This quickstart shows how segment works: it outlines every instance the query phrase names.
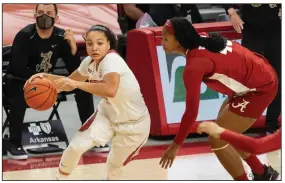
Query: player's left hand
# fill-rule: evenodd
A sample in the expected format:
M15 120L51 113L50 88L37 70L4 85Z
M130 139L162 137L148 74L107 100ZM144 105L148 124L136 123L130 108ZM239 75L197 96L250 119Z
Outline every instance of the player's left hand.
M25 82L25 83L23 88L25 88L27 84L31 82L35 79L38 78L42 79L43 78L47 78L46 73L38 73L33 75Z
M220 135L225 129L216 124L217 123L211 122L203 122L201 123L200 123L197 129L197 131L199 134L206 133L215 138L220 138Z
M67 41L69 44L71 48L72 55L75 55L77 50L77 47L76 42L74 36L74 34L72 30L68 28L67 30L66 28L64 35L64 39L67 40Z
M174 143L172 143L172 144L164 153L161 159L159 164L163 167L161 168L163 168L167 169L169 166L169 169L172 165L178 151L180 146Z
M55 84L58 91L71 91L77 88L77 84L76 81L73 80L68 78L69 77L63 77L65 78L61 78L54 81Z

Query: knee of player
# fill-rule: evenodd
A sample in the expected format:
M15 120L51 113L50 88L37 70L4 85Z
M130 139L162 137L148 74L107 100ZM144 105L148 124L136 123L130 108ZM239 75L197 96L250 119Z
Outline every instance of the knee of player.
M80 147L82 146L80 144L76 144L72 142L71 142L65 151L67 151L77 154L81 154L85 152L85 149Z
M229 143L225 141L224 141L220 139L219 139L209 136L208 138L209 144L210 144L212 148L221 148L227 145Z

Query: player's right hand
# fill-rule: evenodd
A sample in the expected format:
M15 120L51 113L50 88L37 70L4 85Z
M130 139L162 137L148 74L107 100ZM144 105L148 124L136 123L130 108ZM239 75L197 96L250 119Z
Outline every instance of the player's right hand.
M230 20L234 28L238 33L242 33L243 27L244 22L242 20L239 15L235 12L233 13L229 16L230 18Z
M25 88L27 84L31 82L36 78L41 78L41 79L47 76L45 74L47 73L39 73L32 75L25 83L23 90Z
M159 163L161 166L161 167L166 169L171 167L173 163L177 153L180 147L178 147L180 146L174 143L172 143L169 147L164 153L162 156L162 157Z
M54 81L54 83L56 87L57 91L71 91L77 88L77 84L76 81L73 80L67 77L63 77L65 78L61 78Z

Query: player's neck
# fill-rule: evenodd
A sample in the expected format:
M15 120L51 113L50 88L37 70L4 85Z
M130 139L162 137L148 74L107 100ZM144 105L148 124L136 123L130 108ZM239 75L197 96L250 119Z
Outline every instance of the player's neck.
M96 71L98 69L100 62L101 64L102 59L98 60L95 60L93 59L95 63L94 63L96 66Z
M37 25L36 28L38 34L40 38L44 39L48 39L51 35L53 31L53 27L52 27L48 29L44 29L46 30L40 29Z
M188 50L182 47L180 48L178 48L176 52L178 54L182 54L180 55L186 56L187 51Z

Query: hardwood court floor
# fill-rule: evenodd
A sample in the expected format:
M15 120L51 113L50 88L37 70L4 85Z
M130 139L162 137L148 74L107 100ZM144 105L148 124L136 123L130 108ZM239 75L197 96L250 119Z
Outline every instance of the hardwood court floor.
M182 146L176 159L172 167L167 170L162 169L159 165L160 156L169 145L165 145L147 146L142 149L140 155L125 168L122 179L127 180L233 180L223 168L213 153L211 152L207 142L196 142L194 143L187 143ZM51 155L43 157L33 157L26 160L16 160L6 159L2 161L3 173L3 180L54 180L55 173L60 160L61 155ZM69 178L69 180L102 180L105 172L105 162L107 157L107 153L86 152L81 159L78 166ZM266 154L258 157L266 164L268 162ZM248 166L246 164L245 167L248 171L250 173ZM280 162L280 159L275 161Z

